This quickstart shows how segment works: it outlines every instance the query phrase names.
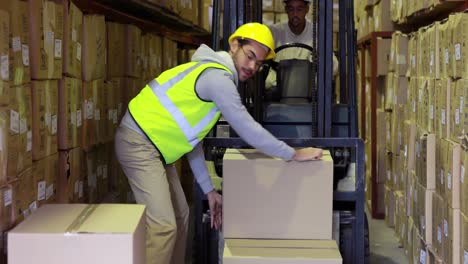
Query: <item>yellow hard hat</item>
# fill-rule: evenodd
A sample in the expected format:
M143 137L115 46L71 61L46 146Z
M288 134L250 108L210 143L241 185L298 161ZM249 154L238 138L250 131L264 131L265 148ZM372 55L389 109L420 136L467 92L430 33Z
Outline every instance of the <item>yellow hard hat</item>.
M253 40L269 48L269 52L266 57L266 60L272 59L276 56L274 50L275 48L273 35L268 27L262 24L255 22L247 23L239 27L229 38L229 42L236 38L249 39Z

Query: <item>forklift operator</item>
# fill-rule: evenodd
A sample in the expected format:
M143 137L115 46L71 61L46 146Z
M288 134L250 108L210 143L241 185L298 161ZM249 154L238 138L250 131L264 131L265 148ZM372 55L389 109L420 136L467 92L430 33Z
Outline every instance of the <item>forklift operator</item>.
M219 229L222 219L222 197L214 189L205 162L202 140L215 125L221 114L244 141L266 154L286 160L301 161L320 159L323 150L315 148L304 148L296 150L274 137L252 118L243 105L237 89L238 82L245 81L253 76L265 59L270 59L275 56L273 36L267 26L257 23L248 23L238 28L229 38L230 52L216 52L202 44L193 55L191 62L177 66L162 73L143 88L138 95L131 100L115 136L115 149L117 158L130 184L137 203L146 205L146 249L147 263L184 263L189 211L182 188L173 163L186 154L196 180L207 197L211 215L211 227Z
M279 47L289 43L300 43L312 46L313 44L313 23L305 18L308 13L310 5L310 0L284 0L285 10L288 16L288 22L283 22L272 25L270 29L273 35L275 42L275 47ZM311 55L309 50L302 48L298 48L287 48L278 53L275 59L277 61L288 59L297 59L312 60ZM271 69L266 80L266 88L268 89L276 86L277 82L276 72ZM338 66L338 61L335 55L333 55L333 75L337 74Z

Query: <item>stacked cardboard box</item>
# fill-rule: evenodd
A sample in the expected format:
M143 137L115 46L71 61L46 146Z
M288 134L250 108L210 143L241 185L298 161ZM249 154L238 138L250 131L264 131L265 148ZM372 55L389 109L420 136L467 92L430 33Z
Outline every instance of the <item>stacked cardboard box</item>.
M238 263L241 258L244 263L294 263L300 259L307 260L311 263L324 263L322 261L329 263L341 263L341 258L335 242L331 240L332 234L332 186L333 162L329 153L325 152L321 161L314 161L301 163L285 161L268 157L254 150L236 150L228 149L223 159L223 214L224 236L226 241L223 259L223 263ZM260 207L262 212L257 212Z

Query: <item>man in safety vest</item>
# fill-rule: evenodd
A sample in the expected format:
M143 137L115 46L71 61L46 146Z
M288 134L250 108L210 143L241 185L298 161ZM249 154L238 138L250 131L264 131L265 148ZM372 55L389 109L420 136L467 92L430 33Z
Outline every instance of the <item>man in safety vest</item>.
M222 198L214 189L206 167L201 141L214 126L221 114L238 134L250 145L269 155L287 160L301 161L319 159L322 154L322 150L314 148L294 149L274 137L251 117L241 102L237 87L239 81L245 81L254 75L263 61L274 57L274 41L270 30L264 25L257 23L248 23L238 28L229 38L230 48L229 52L216 52L202 44L193 56L191 62L169 69L145 86L137 96L130 101L128 110L122 120L115 137L115 146L117 158L129 182L137 202L146 205L147 223L147 263L157 264L176 263L184 263L189 211L181 185L174 167L170 165L186 154L196 180L207 197L211 213L211 226L217 228L221 226L222 206Z

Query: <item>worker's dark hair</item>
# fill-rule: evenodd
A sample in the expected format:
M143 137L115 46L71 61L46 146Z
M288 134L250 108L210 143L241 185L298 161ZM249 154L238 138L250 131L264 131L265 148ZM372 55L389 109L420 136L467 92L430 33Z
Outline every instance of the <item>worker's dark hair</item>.
M236 39L238 40L240 46L248 45L250 42L250 40L249 39L241 38Z

